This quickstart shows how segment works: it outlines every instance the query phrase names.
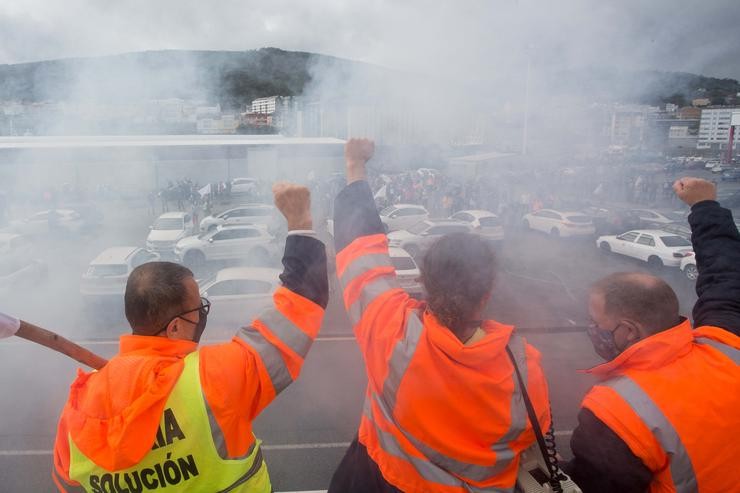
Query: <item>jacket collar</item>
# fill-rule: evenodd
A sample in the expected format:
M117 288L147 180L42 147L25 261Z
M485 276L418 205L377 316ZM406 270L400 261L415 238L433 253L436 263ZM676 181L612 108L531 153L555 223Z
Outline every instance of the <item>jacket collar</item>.
M192 341L175 339L170 339L166 337L134 335L121 335L119 344L121 355L128 354L143 353L150 354L154 353L157 355L165 357L176 357L181 358L194 351L197 350L198 344Z
M584 371L603 379L609 378L628 370L647 370L659 368L685 354L690 352L694 339L690 320L684 319L681 323L671 328L648 337L632 345L612 360Z

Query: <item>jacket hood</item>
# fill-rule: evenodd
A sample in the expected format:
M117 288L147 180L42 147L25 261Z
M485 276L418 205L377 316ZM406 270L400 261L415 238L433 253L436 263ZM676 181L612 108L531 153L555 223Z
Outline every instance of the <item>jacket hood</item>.
M184 367L184 357L198 348L195 342L155 337L127 335L121 337L119 354L110 360L101 370L88 373L79 370L77 378L70 388L70 395L64 412L70 437L83 454L105 470L113 471L129 468L137 463L151 450L166 402Z

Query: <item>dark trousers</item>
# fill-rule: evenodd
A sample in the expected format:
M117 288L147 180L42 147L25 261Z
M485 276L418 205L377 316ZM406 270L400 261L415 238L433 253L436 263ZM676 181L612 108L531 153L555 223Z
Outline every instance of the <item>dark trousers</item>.
M333 476L328 491L330 493L401 493L401 491L387 482L383 477L378 466L368 454L366 447L359 442L357 437L355 437Z

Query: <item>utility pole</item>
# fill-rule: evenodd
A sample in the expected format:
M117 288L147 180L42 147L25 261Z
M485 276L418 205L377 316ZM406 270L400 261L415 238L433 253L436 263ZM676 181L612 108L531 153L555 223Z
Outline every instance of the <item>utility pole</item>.
M525 85L524 113L522 137L522 155L527 155L528 131L529 98L530 92L531 66L531 58L528 48L527 53L527 65Z

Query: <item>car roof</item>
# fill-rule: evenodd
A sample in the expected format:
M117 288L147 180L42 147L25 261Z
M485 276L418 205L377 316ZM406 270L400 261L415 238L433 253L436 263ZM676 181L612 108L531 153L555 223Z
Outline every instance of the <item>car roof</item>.
M477 218L486 217L498 217L498 215L492 212L484 210L462 210L452 215L454 215L460 213L467 213Z
M426 209L424 206L416 204L400 203L398 204L393 204L392 207L399 208L403 207L412 208L422 209L426 211Z
M421 222L427 223L431 226L447 225L451 225L469 227L469 225L465 222L456 220L448 219L427 219Z
M582 212L578 211L573 211L550 209L541 209L537 211L533 211L532 213L541 212L545 211L552 212L562 215L579 215L588 216Z
M158 218L159 219L166 219L173 218L177 219L184 218L185 215L189 213L181 211L178 211L174 212L169 212L161 214Z
M647 229L643 230L631 230L621 234L624 234L633 232L643 234L647 234L659 236L666 236L666 233L671 233L664 230L658 229ZM672 234L668 234L671 236L677 236L679 235Z
M279 276L282 271L278 269L272 268L244 267L232 267L230 268L222 269L217 272L215 277L216 281L235 280L254 280L268 282L272 284L277 284L279 281Z
M90 262L90 265L111 264L115 264L126 263L127 258L142 248L139 247L131 246L121 246L119 247L112 247L104 250Z

